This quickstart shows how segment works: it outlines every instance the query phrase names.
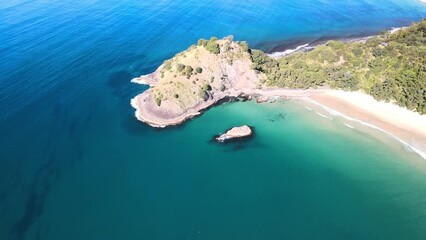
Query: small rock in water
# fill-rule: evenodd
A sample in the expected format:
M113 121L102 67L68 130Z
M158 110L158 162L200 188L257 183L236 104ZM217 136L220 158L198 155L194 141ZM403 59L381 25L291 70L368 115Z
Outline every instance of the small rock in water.
M259 103L264 103L268 101L269 99L269 97L265 96L259 96L256 98L256 102Z
M232 128L224 133L215 138L218 142L224 142L228 140L234 139L247 137L252 135L253 131L252 130L249 126L245 125L241 126Z

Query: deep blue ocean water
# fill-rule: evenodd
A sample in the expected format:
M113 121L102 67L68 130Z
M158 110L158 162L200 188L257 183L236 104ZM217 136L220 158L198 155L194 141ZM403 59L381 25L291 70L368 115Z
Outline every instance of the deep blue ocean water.
M215 108L180 127L159 130L151 128L135 120L129 100L146 88L129 82L131 78L151 72L164 61L203 37L233 35L238 40L246 40L253 47L268 51L291 44L315 41L321 39L369 35L394 27L405 26L426 16L426 5L417 0L345 0L341 1L321 0L279 1L275 0L239 1L163 1L107 0L101 1L11 0L0 3L0 239L306 239L426 239L426 161L393 139L376 131L351 123L356 129L345 128L343 119L326 120L294 101L260 106L251 102L227 104ZM255 127L255 137L246 142L224 146L211 142L211 136L237 124L249 124Z

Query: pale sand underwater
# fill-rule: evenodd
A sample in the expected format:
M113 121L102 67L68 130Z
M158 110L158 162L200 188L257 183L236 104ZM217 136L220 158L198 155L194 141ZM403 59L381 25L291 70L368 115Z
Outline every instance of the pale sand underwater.
M323 92L324 94L311 96L308 100L323 107L328 112L333 115L339 115L352 121L357 121L363 124L377 129L387 133L394 137L401 142L409 146L413 150L426 159L426 116L414 112L390 103L379 102L369 95L359 92L350 92L331 90Z

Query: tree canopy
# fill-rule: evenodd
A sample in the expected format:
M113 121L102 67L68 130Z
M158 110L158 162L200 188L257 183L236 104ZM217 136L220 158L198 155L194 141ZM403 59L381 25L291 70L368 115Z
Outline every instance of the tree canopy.
M316 88L322 86L353 91L362 89L378 100L392 102L425 115L426 111L426 18L419 23L415 23L408 27L392 33L385 33L371 38L365 41L353 42L329 41L327 44L319 46L308 52L298 52L275 60L259 50L250 50L254 69L264 73L267 77L266 85L291 88Z

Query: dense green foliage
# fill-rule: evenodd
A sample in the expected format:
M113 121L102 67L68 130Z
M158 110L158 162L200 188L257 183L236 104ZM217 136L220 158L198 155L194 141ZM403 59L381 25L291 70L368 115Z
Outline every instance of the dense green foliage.
M185 68L185 65L180 63L178 63L177 66L177 70L178 72L182 72Z
M208 40L203 39L199 39L198 42L198 44L196 45L200 46L204 46L205 48L206 44L207 46Z
M191 66L179 63L176 66L177 71L183 75L184 75L189 79L193 73L193 69L194 70ZM167 66L165 63L165 67Z
M213 90L212 89L210 85L206 83L202 85L199 90L199 97L205 100L205 101L208 100L208 99L210 95L209 96L209 91Z
M184 71L184 73L188 79L191 77L193 70L193 68L191 66L187 65L186 64Z
M198 45L203 46L209 51L212 53L217 54L221 53L220 52L220 47L218 43L217 42L217 38L215 37L211 37L210 40L206 41L208 40L201 39L198 41Z
M273 59L262 52L257 50L252 50L251 55L253 62L253 68L266 74L268 85L291 88L315 88L321 86L354 91L355 90L362 89L377 99L386 101L395 102L399 105L426 114L426 19L409 27L393 33L384 33L369 39L364 42L348 42L330 41L326 44L318 47L307 53L298 52L279 59Z
M244 52L248 52L249 51L249 47L247 42L246 41L242 41L240 42L239 43L239 44Z

